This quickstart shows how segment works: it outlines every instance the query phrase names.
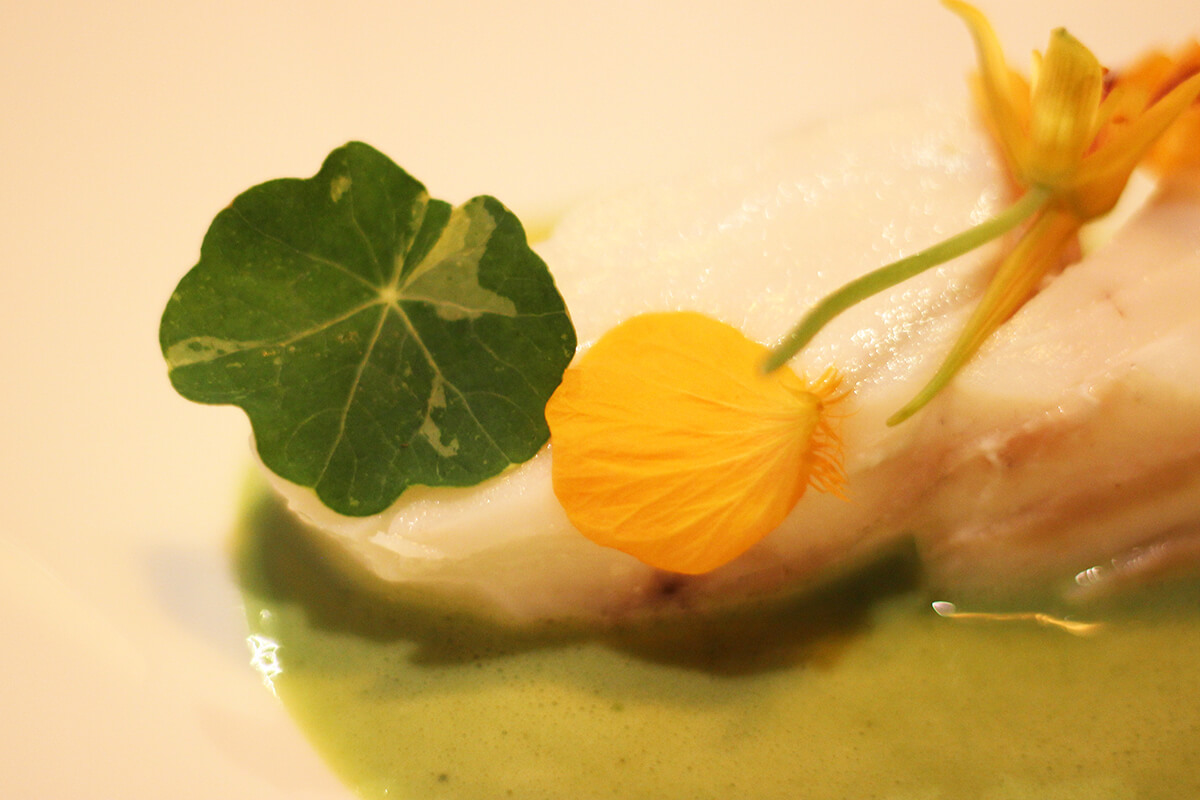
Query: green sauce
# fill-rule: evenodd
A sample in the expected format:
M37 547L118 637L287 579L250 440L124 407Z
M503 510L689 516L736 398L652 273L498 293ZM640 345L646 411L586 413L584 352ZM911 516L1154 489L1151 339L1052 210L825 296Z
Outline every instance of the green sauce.
M247 509L237 543L237 564L252 633L278 644L275 690L332 768L364 798L431 800L450 798L721 800L872 798L895 800L1042 798L1099 800L1200 797L1200 586L1177 586L1103 611L1104 630L1086 639L1036 624L943 619L933 613L910 570L900 560L825 593L717 615L591 630L561 624L512 629L357 574L261 491Z

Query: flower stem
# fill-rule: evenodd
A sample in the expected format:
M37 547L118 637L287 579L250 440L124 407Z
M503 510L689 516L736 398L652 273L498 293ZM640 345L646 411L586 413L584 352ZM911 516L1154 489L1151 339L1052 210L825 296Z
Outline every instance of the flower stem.
M1034 186L1018 200L995 217L917 253L863 275L838 289L815 305L781 343L771 350L762 367L764 372L772 372L787 362L812 340L821 329L840 313L865 299L934 267L979 247L1011 230L1045 206L1050 196L1049 190Z
M1068 243L1079 231L1080 221L1069 213L1051 211L1038 217L1015 248L1002 262L967 324L936 373L911 401L887 420L888 427L899 424L925 406L954 376L995 330L1023 305L1049 271L1061 265L1061 256Z

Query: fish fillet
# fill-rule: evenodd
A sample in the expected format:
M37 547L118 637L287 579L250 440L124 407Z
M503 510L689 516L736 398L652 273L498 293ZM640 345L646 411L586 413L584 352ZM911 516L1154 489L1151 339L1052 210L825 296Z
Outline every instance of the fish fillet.
M383 515L344 518L323 507L309 491L272 478L291 506L379 576L473 597L514 616L611 618L720 603L816 582L853 568L901 541L914 541L931 585L951 598L1005 598L1029 592L1092 593L1200 556L1200 194L1193 183L1160 189L1101 246L1055 278L987 343L945 391L909 422L891 429L883 423L931 376L984 289L999 244L971 253L858 305L830 324L792 364L810 377L835 364L852 388L844 421L848 502L810 490L779 528L735 562L707 575L686 578L655 571L624 554L595 545L573 530L551 491L549 446L532 460L474 489L413 488ZM648 310L683 309L705 311L767 344L779 340L811 304L852 278L943 239L996 213L1005 203L1001 165L966 109L928 104L806 130L692 175L602 198L569 212L538 250L551 268L578 330L581 351L619 320Z

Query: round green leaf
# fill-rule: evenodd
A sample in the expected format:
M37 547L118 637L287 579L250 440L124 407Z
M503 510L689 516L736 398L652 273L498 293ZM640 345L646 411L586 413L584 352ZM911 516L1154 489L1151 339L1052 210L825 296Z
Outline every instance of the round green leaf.
M199 263L182 279L164 311L159 339L173 385L185 397L202 403L240 405L249 416L262 462L282 477L314 489L325 504L344 515L367 515L386 509L409 485L460 486L475 484L533 456L548 437L543 408L575 351L575 334L563 302L543 261L530 249L518 219L493 197L478 197L457 208L430 198L421 184L365 143L351 143L332 152L314 178L274 180L248 190L217 216L204 239Z

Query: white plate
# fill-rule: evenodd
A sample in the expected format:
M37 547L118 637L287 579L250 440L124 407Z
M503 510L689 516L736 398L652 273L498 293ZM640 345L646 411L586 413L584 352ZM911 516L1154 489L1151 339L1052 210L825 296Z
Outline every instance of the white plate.
M501 3L319 2L91 3L6 3L0 34L0 270L0 365L8 379L0 399L0 477L0 796L15 798L347 798L252 670L226 552L241 472L247 467L248 428L239 411L192 406L171 392L156 344L157 317L176 280L193 264L208 222L237 192L270 177L311 175L329 150L351 138L372 142L447 200L490 192L535 222L582 194L668 172L809 121L886 102L959 91L973 56L962 25L933 2L851 0L816 5L781 0L566 3L555 0ZM1093 2L995 1L984 4L1014 59L1045 43L1049 28L1064 23L1109 63L1121 63L1152 42L1174 45L1195 21L1195 0L1146 0L1135 14Z

